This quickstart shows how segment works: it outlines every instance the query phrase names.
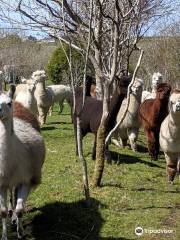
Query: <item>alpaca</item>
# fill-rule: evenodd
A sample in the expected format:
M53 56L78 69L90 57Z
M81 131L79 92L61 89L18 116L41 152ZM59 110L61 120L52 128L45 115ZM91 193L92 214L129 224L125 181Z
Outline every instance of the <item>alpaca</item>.
M163 81L163 77L161 73L157 72L155 72L152 77L152 93L156 93L156 92L158 85L162 83Z
M93 146L92 158L95 159L96 153L96 138L98 129L100 124L103 111L103 102L94 98L87 96L85 100L85 103L82 112L80 116L80 123L81 135L82 139L87 133L92 133L95 135L94 148ZM108 134L110 130L114 127L116 121L116 117L122 102L126 94L128 84L129 84L130 80L128 77L124 77L121 79L119 79L119 85L110 102L108 121L107 126L106 133ZM82 101L82 92L80 88L79 87L76 91L76 104L75 113L73 117L73 120L75 132L75 138L76 136L76 117L79 113L81 111ZM76 140L76 154L77 152L77 138Z
M37 103L36 99L34 95L35 89L36 88L35 84L27 84L27 87L25 93L24 91L20 91L18 95L15 97L15 101L19 102L25 107L31 111L34 115L38 117L38 112Z
M58 102L59 104L59 115L63 110L64 105L63 104L66 99L69 104L69 100L71 92L71 88L69 86L63 85L50 85L46 87L47 91L48 89L52 96L52 106L50 108L50 115L52 115L53 106L55 102Z
M140 79L136 78L134 83L131 88L131 92L130 94L128 111L122 123L118 128L116 132L116 136L120 138L121 142L121 144L124 148L127 144L127 140L129 139L132 151L136 151L137 149L136 142L138 137L139 129L140 125L138 117L138 110L141 103L142 90L143 88L144 81ZM127 103L127 99L126 97L123 101L120 109L117 116L117 122L119 122L123 114L126 109ZM120 144L116 144L116 141L112 140L115 144L119 146Z
M180 89L175 89L172 93L170 97L169 106L169 113L167 117L164 120L161 125L160 132L160 145L164 153L166 161L167 167L168 182L172 183L177 171L180 175Z
M33 114L31 114L29 110L25 108L19 103L14 102L12 105L12 94L0 92L0 160L0 205L2 221L2 240L7 240L7 192L12 189L16 188L17 192L16 205L14 211L15 211L17 228L18 239L23 238L23 230L21 217L23 212L24 204L29 194L31 189L39 184L41 179L41 170L45 156L45 147L43 139L39 131L39 125Z
M44 70L37 70L32 74L32 78L36 83L35 97L37 101L37 104L39 116L39 120L41 125L45 124L47 115L49 110L52 105L53 99L53 97L49 89L48 90L45 86L46 75Z
M156 97L156 93L158 85L162 83L163 82L163 78L161 73L157 72L155 72L152 77L152 83L151 88L152 86L152 90L151 92L147 91L143 91L142 94L141 102L143 102L148 99L154 99Z
M150 99L146 100L140 105L139 110L139 118L144 128L145 134L147 138L148 144L148 150L151 157L151 160L156 160L158 159L159 149L159 133L161 124L165 117L167 116L168 112L168 103L171 90L171 86L167 83L162 83L158 85L157 89L156 98L154 99Z
M16 97L19 93L25 92L24 93L24 95L27 91L28 85L36 85L37 83L34 79L30 78L31 79L26 79L23 83L16 85L16 90L14 96L15 99Z

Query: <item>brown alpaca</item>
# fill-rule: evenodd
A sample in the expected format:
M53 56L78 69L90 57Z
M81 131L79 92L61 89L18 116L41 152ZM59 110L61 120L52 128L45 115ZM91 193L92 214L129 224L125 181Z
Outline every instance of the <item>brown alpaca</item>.
M98 129L100 124L103 111L103 102L100 100L95 99L97 98L90 97L86 95L85 103L80 119L81 137L83 138L88 133L92 133L95 135L94 148L93 146L92 158L95 159L96 155L96 137ZM116 91L112 97L110 101L109 113L108 117L108 121L106 129L106 134L110 133L109 132L114 126L116 122L116 117L119 111L122 102L125 96L126 96L127 88L131 79L125 76L120 79L118 79L118 85ZM73 116L73 120L75 132L76 133L76 115L78 115L81 110L82 102L82 93L79 87L77 90L76 88L76 102L75 115ZM77 138L76 140L76 154L77 152Z
M33 128L34 128L38 131L40 132L40 128L39 123L35 116L26 108L20 103L15 101L13 104L13 117L18 118L31 124Z
M167 115L168 113L168 106L169 98L171 90L171 86L167 83L161 83L157 88L156 98L154 99L148 99L141 104L139 110L139 118L142 125L143 125L145 134L147 138L148 144L148 150L151 157L151 160L156 160L158 159L159 149L159 137L160 127L162 122Z

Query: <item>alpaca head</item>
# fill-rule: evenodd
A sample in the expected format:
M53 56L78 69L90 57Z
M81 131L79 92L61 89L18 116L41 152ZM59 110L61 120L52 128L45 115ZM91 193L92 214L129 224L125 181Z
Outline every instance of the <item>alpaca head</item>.
M27 79L23 77L21 77L21 83L26 83Z
M36 86L35 84L31 83L32 84L27 84L27 88L28 92L33 93L34 93Z
M144 82L142 79L136 78L131 88L131 92L135 95L140 95L141 96L143 88Z
M12 115L12 97L10 93L11 92L0 92L0 121L3 121L11 117Z
M125 94L126 96L127 92L128 86L131 80L131 77L129 76L121 76L123 77L118 78L120 77L116 77L117 85L116 83L117 87L117 93L120 94Z
M163 77L161 73L157 72L155 72L152 77L152 88L154 89L158 88L156 87L163 82Z
M33 71L32 78L35 82L35 83L42 82L46 80L46 74L44 70L38 70L34 72Z
M170 97L169 105L170 111L174 113L175 114L180 116L180 89L175 89L172 93Z
M169 99L170 94L171 92L171 88L170 84L166 83L162 83L158 85L157 89L156 98L161 99L167 99L165 100Z

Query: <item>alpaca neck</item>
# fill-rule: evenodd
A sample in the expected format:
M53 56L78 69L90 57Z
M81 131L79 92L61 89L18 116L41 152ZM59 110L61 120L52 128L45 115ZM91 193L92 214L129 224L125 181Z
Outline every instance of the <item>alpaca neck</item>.
M175 126L177 127L175 128L178 128L180 132L180 124L179 126L180 120L180 114L175 114L172 112L171 111L169 115L170 119L170 123L171 123Z
M157 88L156 87L152 87L152 94L156 94L157 90Z
M29 91L28 89L27 94L27 106L30 107L32 105L33 101L33 95L34 93Z
M157 109L158 108L163 110L168 104L169 100L170 99L166 98L162 99L156 98L156 101L155 99L154 103Z
M13 127L12 121L8 120L4 120L6 121L0 121L0 177L1 177L3 173L6 168L5 166L8 165L8 159L11 154L10 149L12 149L12 137Z
M109 131L114 127L116 120L117 115L119 111L120 107L125 96L125 94L120 94L120 95L116 93L115 94L112 98L110 104L109 116L108 121L108 131Z
M168 128L171 136L173 136L173 139L179 139L180 133L180 124L179 126L180 120L180 114L175 114L172 112L170 112L168 118L169 118L168 121ZM178 141L179 143L179 140Z
M168 113L168 98L166 99L162 99L156 98L154 102L153 108L154 118L155 119L159 122L162 122L167 115Z
M45 87L45 83L43 80L42 82L38 82L36 86L36 93L40 96L41 96L45 95L45 91L46 91Z
M138 112L138 109L141 102L141 94L137 95L133 94L130 94L130 98L129 107L128 108L129 112Z

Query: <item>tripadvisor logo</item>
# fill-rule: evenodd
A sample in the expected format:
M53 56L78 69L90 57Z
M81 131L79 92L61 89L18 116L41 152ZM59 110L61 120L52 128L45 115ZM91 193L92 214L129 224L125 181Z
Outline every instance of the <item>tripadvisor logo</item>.
M142 236L143 234L143 228L141 227L136 227L135 230L135 234L138 236Z

